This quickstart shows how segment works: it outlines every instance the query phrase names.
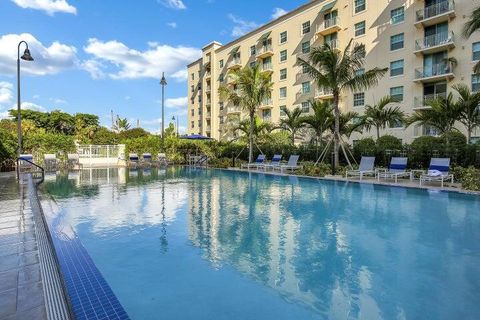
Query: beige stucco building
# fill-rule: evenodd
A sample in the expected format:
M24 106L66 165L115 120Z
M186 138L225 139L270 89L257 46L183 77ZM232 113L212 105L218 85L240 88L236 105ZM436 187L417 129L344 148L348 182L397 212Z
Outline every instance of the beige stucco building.
M308 55L310 48L328 42L342 50L351 39L366 46L366 70L375 67L388 67L389 71L376 87L364 92L344 92L341 98L341 110L364 113L365 105L374 104L384 95L391 95L401 100L399 104L408 115L424 106L424 101L435 96L444 96L452 91L452 85L459 82L467 84L474 90L480 90L480 77L472 74L473 65L480 59L480 33L474 34L469 40L462 37L461 30L469 15L480 2L475 0L342 0L316 0L308 2L296 9L225 45L213 42L204 47L202 58L188 65L188 132L206 135L216 139L228 139L232 136L226 121L234 116L246 117L246 113L234 106L223 102L217 93L220 85L229 83L228 71L257 63L266 72L271 72L274 83L271 100L265 102L258 111L258 116L266 121L278 122L282 115L282 108L292 109L300 105L306 114L311 112L308 101L313 98L320 99L331 99L329 93L318 90L310 78L297 63L297 57ZM409 142L414 138L423 135L436 135L435 131L430 128L415 126L405 128L400 124L396 127L384 129L381 134L390 134ZM362 136L374 135L374 131L366 132ZM473 134L480 137L480 129ZM360 134L351 138L358 139Z

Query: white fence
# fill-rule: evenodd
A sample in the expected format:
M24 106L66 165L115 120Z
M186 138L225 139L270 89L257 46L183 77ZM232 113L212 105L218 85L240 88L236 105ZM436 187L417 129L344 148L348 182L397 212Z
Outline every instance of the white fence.
M121 166L125 165L125 145L77 145L77 152L79 156L79 161L82 166L87 167L97 167L102 166L106 167L111 166Z

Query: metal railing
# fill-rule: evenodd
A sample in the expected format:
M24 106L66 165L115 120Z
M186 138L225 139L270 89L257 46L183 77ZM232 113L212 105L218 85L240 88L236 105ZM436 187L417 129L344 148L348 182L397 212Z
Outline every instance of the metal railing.
M271 71L273 68L273 64L271 63L265 63L263 64L262 65L262 71Z
M241 59L233 59L233 60L229 62L228 67L230 68L236 66L238 66L242 64Z
M445 75L453 73L453 64L451 63L441 63L430 66L429 68L415 69L415 79L419 79L437 76Z
M417 108L423 108L428 107L427 103L430 101L441 98L444 99L446 99L447 95L446 93L439 93L435 94L431 94L422 96L418 96L414 98L414 107Z
M257 53L257 56L260 55L270 52L273 52L273 46L271 45L265 45L264 47L263 45Z
M451 1L444 1L428 6L423 9L417 11L416 14L416 21L418 22L427 19L455 10L455 4L453 0L449 0Z
M324 21L323 27L322 31L323 30L330 28L334 26L339 25L340 21L339 17L333 17L335 18L331 18Z
M333 91L330 89L316 89L315 94L316 97L326 96L333 95Z
M416 50L422 50L437 46L453 43L454 41L454 35L453 31L448 31L450 32L443 32L428 36L421 39L416 40L415 42L415 46Z
M119 158L121 145L81 145L77 147L77 152L80 158Z
M20 176L22 169L29 169L28 172L32 174L32 178L37 179L37 174L40 174L40 179L39 184L43 182L44 181L45 173L45 169L39 165L31 161L21 157L20 157L16 159L17 169L17 179L20 180ZM40 170L31 170L33 167Z

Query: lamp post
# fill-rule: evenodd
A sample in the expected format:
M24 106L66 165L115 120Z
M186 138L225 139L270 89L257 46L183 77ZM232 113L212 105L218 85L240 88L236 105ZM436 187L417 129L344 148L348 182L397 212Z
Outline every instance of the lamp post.
M161 79L160 84L162 87L162 124L161 129L162 141L162 145L164 145L164 91L165 87L167 84L167 82L164 75L164 71L162 74L162 78Z
M17 134L18 140L17 157L19 158L22 152L22 138L21 117L21 104L20 81L20 59L27 61L34 61L34 60L30 53L27 42L22 40L18 43L17 58ZM23 55L20 57L20 48L22 44L25 44L26 48Z

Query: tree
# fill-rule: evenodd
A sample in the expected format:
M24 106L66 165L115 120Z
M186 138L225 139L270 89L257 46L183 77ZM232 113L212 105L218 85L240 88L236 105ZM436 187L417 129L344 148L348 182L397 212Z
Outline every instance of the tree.
M393 125L398 122L403 122L405 118L405 113L401 110L399 106L391 106L391 103L398 102L390 96L385 96L376 104L372 106L366 105L364 114L363 119L365 128L370 131L371 127L375 127L378 140L380 137L380 129L385 129L388 124Z
M120 118L118 116L113 127L113 128L116 132L120 132L131 129L130 128L130 125L127 119L128 118Z
M253 68L248 67L236 70L230 72L229 75L235 84L234 86L228 86L222 85L219 89L219 94L222 99L235 105L240 107L248 112L250 122L249 143L249 162L253 161L254 126L255 116L257 109L262 103L264 101L271 98L271 93L273 84L271 80L271 74L260 71L259 64Z
M362 121L355 121L360 119L357 112L347 112L345 113L341 113L339 117L339 125L338 127L339 137L344 136L349 138L353 132L362 133L363 123ZM333 119L330 127L330 131L333 136L336 131L335 121ZM334 115L331 116L334 118Z
M465 23L463 30L463 34L465 38L469 38L472 34L478 31L480 31L480 6L478 6L472 13L470 16L469 20ZM480 60L474 67L474 71L476 74L480 74Z
M315 141L317 146L320 146L322 143L322 139L325 132L328 131L334 122L333 109L331 103L327 101L311 100L310 103L313 111L312 115L305 116L303 120L306 125L312 129L315 133Z
M302 110L300 107L296 107L296 108L292 110L284 109L285 114L284 118L280 119L279 127L286 131L290 132L291 139L292 141L292 145L295 145L295 139L297 132L305 126L304 119L302 115Z
M271 122L265 122L261 120L255 115L253 125L253 133L254 139L260 143L267 142L270 138L269 133L276 128ZM231 131L238 137L235 139L239 139L245 136L249 138L250 131L251 133L250 126L251 124L249 118L241 121L231 121ZM242 133L239 136L238 133Z
M467 131L467 143L470 143L472 130L480 126L480 92L472 93L467 85L463 84L457 84L453 86L455 91L459 94L459 98L457 102L460 114L458 120L466 127Z
M377 85L378 81L387 72L388 68L374 68L363 72L366 52L364 44L353 44L353 39L350 40L343 53L332 47L327 43L320 47L313 49L308 58L307 61L299 58L300 63L307 71L311 75L319 89L323 89L330 90L333 94L333 102L335 119L334 123L335 127L334 140L335 165L339 166L339 153L338 153L340 134L340 108L339 110L340 95L346 90L357 91L366 90L371 87Z

